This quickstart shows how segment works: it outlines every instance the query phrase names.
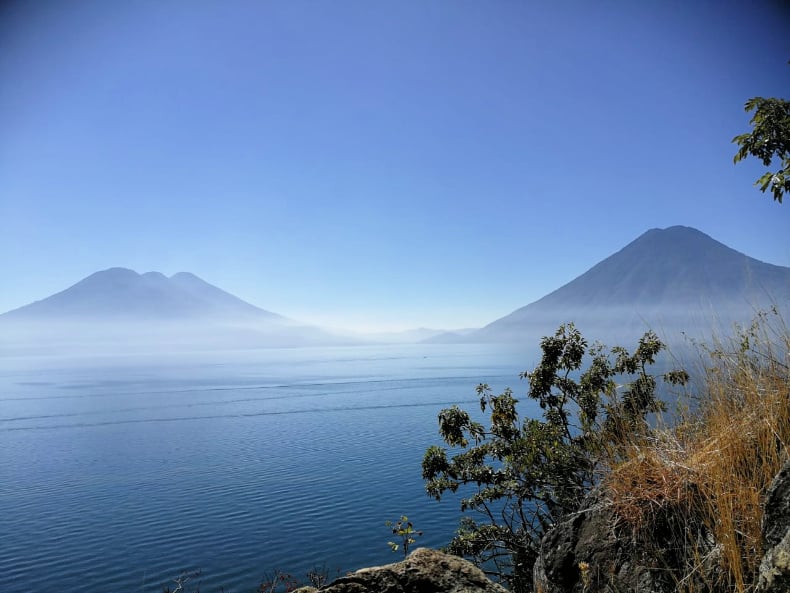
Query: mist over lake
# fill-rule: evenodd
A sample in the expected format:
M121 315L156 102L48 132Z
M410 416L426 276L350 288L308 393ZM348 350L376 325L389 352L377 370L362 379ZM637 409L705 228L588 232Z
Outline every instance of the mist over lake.
M439 410L455 403L473 411L478 402L473 388L480 382L525 393L517 374L534 365L538 351L491 345L413 345L405 346L272 349L199 354L89 358L67 357L6 357L0 361L0 519L0 590L6 593L59 589L157 592L183 569L202 569L201 591L252 591L266 572L279 568L300 577L312 567L325 564L330 573L396 560L386 545L390 535L383 522L406 513L424 533L418 544L439 547L448 541L458 521L458 504L451 499L438 503L424 495L419 466L426 447L439 442L436 417Z

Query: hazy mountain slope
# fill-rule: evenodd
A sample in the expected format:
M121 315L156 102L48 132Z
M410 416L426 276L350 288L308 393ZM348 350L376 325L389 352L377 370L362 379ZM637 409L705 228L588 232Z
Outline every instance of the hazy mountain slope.
M637 303L658 305L688 303L715 303L722 299L738 299L745 300L787 290L790 269L761 262L728 247L697 230L689 227L675 226L663 230L651 229L618 252L607 258L569 283L536 302L555 306L582 303L599 307Z
M666 334L693 333L728 325L734 321L748 321L755 309L775 304L784 309L790 301L790 269L761 262L732 249L693 228L676 226L665 229L652 229L572 281L540 299L505 316L463 339L473 341L509 341L535 338L552 331L562 322L573 321L592 337L607 339L631 338L649 327Z
M95 273L54 295L0 315L0 353L80 350L106 352L151 350L159 348L173 350L273 347L355 343L353 339L334 335L319 328L301 324L254 306L189 273L181 272L169 278L158 272L139 273L123 268L113 268Z
M7 318L33 320L45 318L70 319L209 319L213 318L242 319L253 317L263 319L283 319L278 315L258 308L188 273L179 273L169 278L158 272L149 272L142 274L123 268L111 268L91 275L59 293L1 315L0 318Z

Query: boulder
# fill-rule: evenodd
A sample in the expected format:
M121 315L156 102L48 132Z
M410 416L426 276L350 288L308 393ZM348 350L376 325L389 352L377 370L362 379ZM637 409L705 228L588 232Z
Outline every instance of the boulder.
M362 569L334 581L318 590L307 587L297 590L301 593L312 593L316 591L323 593L508 593L503 587L489 580L479 568L464 559L426 548L418 548L402 561L382 566Z

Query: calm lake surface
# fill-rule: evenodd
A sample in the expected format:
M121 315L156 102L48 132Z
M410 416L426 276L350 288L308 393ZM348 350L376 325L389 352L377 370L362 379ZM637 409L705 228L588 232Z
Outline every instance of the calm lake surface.
M50 591L120 591L158 592L184 569L201 569L200 591L252 592L266 573L277 568L301 577L308 569L325 564L331 574L400 559L386 547L391 534L383 522L405 513L424 534L417 545L440 546L450 540L459 516L457 500L434 501L424 494L420 465L426 446L439 443L436 413L453 403L474 411L478 403L474 389L482 381L499 390L509 385L519 394L525 393L517 374L535 365L537 354L479 345L414 345L406 346L291 349L110 358L0 358L0 591L7 593Z

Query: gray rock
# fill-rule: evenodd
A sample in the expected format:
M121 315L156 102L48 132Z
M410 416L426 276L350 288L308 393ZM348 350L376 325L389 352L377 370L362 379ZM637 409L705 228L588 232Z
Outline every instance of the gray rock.
M760 565L756 593L787 593L790 589L790 460L788 460L780 472L773 481L766 495L762 527L764 543L766 553Z
M790 529L783 539L775 546L768 550L764 557L759 570L758 583L755 591L758 593L787 593L790 589Z
M765 496L762 530L766 549L777 545L785 536L790 526L790 460L788 460L773 481Z
M624 525L600 491L595 491L587 497L582 510L553 527L543 538L538 559L533 569L533 589L545 593L586 593L592 591L642 593L675 593L677 589L676 575L685 562L682 549L678 549L676 537L679 525L695 530L700 538L699 547L712 548L711 544L705 541L698 526L689 525L688 516L680 516L670 507L658 515L650 533L635 537ZM695 584L695 590L706 591L703 583Z
M363 569L334 581L318 590L322 593L508 593L503 587L490 581L479 568L464 559L426 548L418 548L402 561L387 565ZM311 593L305 589L304 593Z

